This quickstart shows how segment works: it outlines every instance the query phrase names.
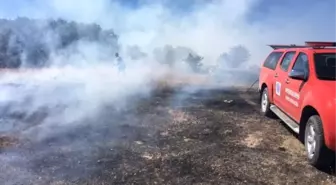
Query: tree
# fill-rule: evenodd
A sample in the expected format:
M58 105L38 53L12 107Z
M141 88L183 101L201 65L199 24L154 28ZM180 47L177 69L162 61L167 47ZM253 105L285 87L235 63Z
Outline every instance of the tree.
M74 22L70 22L63 19L51 20L45 20L31 19L24 17L20 17L13 20L0 19L0 68L4 68L8 67L15 68L20 67L21 64L25 64L25 66L36 67L43 67L47 65L51 53L64 53L77 54L74 52L81 52L76 50L69 50L69 48L74 48L79 41L85 41L91 43L95 43L105 49L103 50L98 50L103 54L113 56L115 52L119 49L118 44L118 37L112 29L104 30L97 24L85 24Z
M127 47L127 55L131 57L130 58L133 60L136 60L141 59L147 56L146 53L142 52L139 46L135 45Z
M196 54L189 53L187 58L185 60L189 65L194 72L200 72L201 68L202 68L202 64L201 62L203 59L204 58Z
M249 52L244 46L240 45L239 45L231 48L228 53L226 52L220 55L219 60L220 64L218 65L223 66L234 68L240 67L240 66L248 61L250 57L250 53Z
M181 46L174 47L170 45L166 45L162 48L157 48L154 50L154 54L156 58L160 63L167 64L170 66L174 66L175 65L179 63L177 62L184 62L195 72L199 72L202 66L201 60L202 62L203 58L191 49L187 47Z

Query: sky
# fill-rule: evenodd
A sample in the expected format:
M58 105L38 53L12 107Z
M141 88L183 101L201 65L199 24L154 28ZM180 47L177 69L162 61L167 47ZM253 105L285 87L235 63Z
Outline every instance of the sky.
M292 15L297 15L304 12L311 11L317 6L320 10L324 9L323 13L323 17L329 17L335 20L335 15L336 1L332 0L283 0L279 1L275 0L260 0L251 10L250 14L253 19L261 20L267 16L273 16L274 10L277 13L286 12L287 16ZM5 0L0 0L0 8L1 16L14 16L19 15L23 12L19 12L28 7L34 6L38 8L40 3L40 0L13 0L9 1ZM161 2L163 2L165 6L169 7L172 11L186 13L190 12L197 4L206 4L210 2L214 2L216 0L166 0ZM152 3L149 2L159 2L160 1L155 0L150 1L148 0L111 0L111 2L116 2L121 5L128 8L133 9L137 9ZM75 2L81 2L78 0L69 0ZM336 21L331 21L334 26ZM245 1L243 0L237 0L240 1Z
M144 51L149 51L158 46L166 44L190 47L210 60L214 60L222 52L237 44L244 45L250 49L255 61L260 61L270 51L265 48L265 44L286 44L301 43L307 40L314 40L325 41L336 40L336 0L330 0L228 0L121 0L12 0L0 0L0 17L7 18L14 18L18 16L25 16L35 18L61 18L83 22L94 22L99 24L104 28L113 28L120 37L120 41L125 45L139 45Z

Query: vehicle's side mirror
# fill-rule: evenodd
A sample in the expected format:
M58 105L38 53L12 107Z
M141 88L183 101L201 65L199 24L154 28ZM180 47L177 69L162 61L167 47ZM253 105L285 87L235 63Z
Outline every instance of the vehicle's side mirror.
M301 70L291 70L290 74L289 72L289 77L293 79L299 80L303 80L303 81L307 80L307 73L306 75L305 71Z

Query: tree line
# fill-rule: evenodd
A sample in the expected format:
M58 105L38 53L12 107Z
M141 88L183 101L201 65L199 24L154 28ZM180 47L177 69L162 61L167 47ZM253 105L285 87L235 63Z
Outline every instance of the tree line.
M104 54L111 58L116 57L115 53L119 52L120 48L118 41L118 36L113 29L102 29L99 25L94 23L90 24L86 24L60 19L55 20L51 19L46 20L30 19L23 16L13 20L4 19L0 19L0 68L36 67L45 67L50 65L50 58L52 54L72 54L76 52L73 46L79 43L95 43L104 48ZM204 70L202 62L204 57L187 47L181 46L174 47L170 45L166 45L155 49L152 54L158 62L172 66L180 62L190 66L193 71L198 72ZM218 56L216 68L238 68L248 61L250 56L249 52L243 45L237 45ZM125 53L129 58L135 60L145 58L148 54L141 51L140 47L134 46L128 46Z
M52 20L44 20L30 19L25 17L21 17L13 20L0 19L0 68L17 68L21 66L34 67L44 67L49 65L49 59L52 53L58 53L68 49L71 46L81 41L85 42L98 43L106 48L113 53L118 50L118 38L113 30L104 30L97 24L85 24L72 21L67 21L62 19Z

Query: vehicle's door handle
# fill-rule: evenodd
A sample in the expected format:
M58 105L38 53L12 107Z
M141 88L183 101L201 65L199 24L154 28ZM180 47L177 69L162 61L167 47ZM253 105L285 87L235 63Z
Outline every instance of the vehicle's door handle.
M277 72L274 76L274 77L278 77L278 76Z
M288 80L287 78L285 82L287 83L285 84L287 84L291 83L290 82L289 78Z

